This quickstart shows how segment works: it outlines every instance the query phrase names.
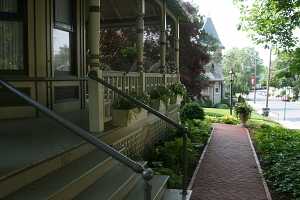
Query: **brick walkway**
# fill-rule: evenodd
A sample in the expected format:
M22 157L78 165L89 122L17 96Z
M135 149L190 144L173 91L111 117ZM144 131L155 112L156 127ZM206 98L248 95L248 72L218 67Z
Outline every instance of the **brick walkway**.
M215 125L215 129L206 153L203 159L194 183L192 187L192 200L267 200L262 180L261 180L246 130L235 126L217 124L219 125Z

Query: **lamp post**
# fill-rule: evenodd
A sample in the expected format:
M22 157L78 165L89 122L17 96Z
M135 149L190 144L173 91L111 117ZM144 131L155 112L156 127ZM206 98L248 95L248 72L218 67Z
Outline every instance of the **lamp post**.
M272 57L272 47L270 44L269 51L270 49L269 55L269 59L268 74L267 87L267 91L266 104L264 109L263 107L263 115L267 117L268 115L269 117L269 110L270 110L268 106L269 102L269 90L270 86L268 85L270 85L271 71L272 59L271 61Z
M233 94L232 95L233 91L233 86L232 88L233 84L234 73L232 69L232 67L229 72L230 78L230 115L232 115L233 100L232 96Z

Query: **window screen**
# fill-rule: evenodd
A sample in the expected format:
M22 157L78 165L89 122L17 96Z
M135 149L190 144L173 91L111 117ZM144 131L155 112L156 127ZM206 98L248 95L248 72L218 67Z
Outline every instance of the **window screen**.
M54 15L55 20L54 18L55 27L58 28L62 28L70 30L74 29L73 28L73 19L72 21L73 15L73 4L72 0L55 0L54 4L55 8Z
M24 31L23 26L24 26L22 14L23 12L22 1L14 0L0 0L0 70L3 74L3 72L24 72L24 55L23 57L24 49Z

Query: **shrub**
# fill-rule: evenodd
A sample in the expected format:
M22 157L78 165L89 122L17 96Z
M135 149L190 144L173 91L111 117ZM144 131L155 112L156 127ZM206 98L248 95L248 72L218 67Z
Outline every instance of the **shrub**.
M196 120L188 120L185 125L188 127L189 133L189 138L190 138L192 143L203 144L203 145L207 143L206 142L209 136L211 128L211 124L207 121L205 121L194 119Z
M151 90L149 94L151 99L160 100L164 102L166 104L167 104L171 94L169 89L165 88L167 87L160 86L156 88L152 90Z
M113 108L118 109L122 109L127 110L135 108L141 108L138 106L133 102L122 97L119 97L115 99L113 103ZM149 95L146 94L138 95L135 93L131 93L130 95L138 100L146 104L149 104L150 100L150 99Z
M247 116L251 116L252 111L253 111L252 107L245 102L239 102L241 103L237 103L234 108L235 112L237 116L241 114L243 114Z
M180 118L184 124L187 120L191 120L196 119L203 120L205 118L205 114L203 109L198 103L195 102L187 104L181 109L180 115Z
M172 84L169 88L169 89L172 93L176 95L185 96L187 91L186 90L185 86L183 84L179 83L174 83L176 84Z
M256 146L262 160L262 165L264 169L265 175L267 180L270 184L273 190L274 191L282 194L287 199L294 200L298 200L300 197L300 154L300 131L289 130L278 126L261 125L259 129L256 129L254 138Z
M227 109L230 107L226 104L218 103L220 104L216 104L215 107L221 109Z

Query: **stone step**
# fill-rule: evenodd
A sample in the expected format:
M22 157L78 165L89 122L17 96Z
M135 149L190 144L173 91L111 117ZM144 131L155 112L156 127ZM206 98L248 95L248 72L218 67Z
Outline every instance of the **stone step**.
M182 194L182 190L176 189L167 189L163 197L163 200L181 200L183 199ZM185 200L189 200L191 199L191 195L192 191L190 189L189 191L188 189L187 194L185 198Z
M113 167L116 162L111 159L108 155L98 150L95 150L61 168L54 171L45 176L38 180L24 187L12 194L2 199L11 200L23 200L25 196L26 199L35 200L47 199L56 200L62 200L71 199L91 185L100 177L102 176Z
M63 167L85 155L95 149L93 146L85 143L74 146L74 147L68 150L57 154L35 163L32 163L32 165L24 167L23 169L17 170L5 176L0 177L0 199L37 180L45 176L50 173Z
M169 176L155 175L151 181L150 182L152 186L152 200L162 200L163 196L167 186L167 182L169 178ZM125 200L140 200L144 199L144 180L140 177L135 187L129 192L128 196L123 199Z
M124 198L131 190L137 182L140 176L134 172L129 168L120 163L116 164L110 171L100 178L92 185L84 191L74 198L74 200L119 200ZM146 165L146 161L140 164Z

